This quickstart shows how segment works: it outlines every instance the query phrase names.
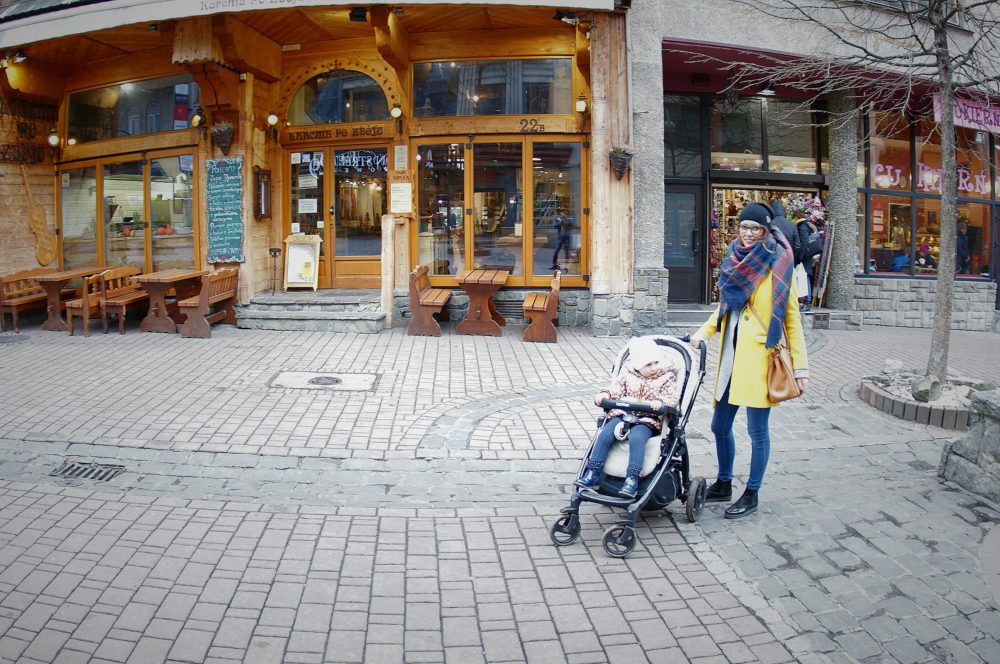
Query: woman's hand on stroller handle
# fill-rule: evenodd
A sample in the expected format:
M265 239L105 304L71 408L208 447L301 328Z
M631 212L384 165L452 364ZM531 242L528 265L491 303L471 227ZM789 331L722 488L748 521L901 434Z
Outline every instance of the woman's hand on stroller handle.
M662 402L636 402L624 400L616 400L605 398L600 401L599 405L606 411L614 409L646 413L661 416L674 411L673 407L663 405Z

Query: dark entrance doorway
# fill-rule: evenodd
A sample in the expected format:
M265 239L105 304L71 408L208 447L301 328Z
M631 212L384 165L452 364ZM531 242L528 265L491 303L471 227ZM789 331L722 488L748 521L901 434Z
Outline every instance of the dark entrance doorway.
M667 185L665 189L664 238L664 267L670 271L670 300L676 302L701 302L704 270L702 245L703 241L704 196L702 187L686 185Z

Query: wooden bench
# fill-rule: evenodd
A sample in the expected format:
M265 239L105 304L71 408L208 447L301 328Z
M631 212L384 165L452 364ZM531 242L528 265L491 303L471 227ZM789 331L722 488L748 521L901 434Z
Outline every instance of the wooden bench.
M53 270L45 268L38 268L18 272L4 276L0 276L0 331L5 331L5 315L10 313L14 331L19 333L18 315L21 311L34 308L46 309L47 303L47 297L43 288L34 280L35 276L51 273Z
M429 279L427 266L417 266L409 276L409 305L412 315L408 328L408 335L417 336L441 336L441 329L439 323L434 317L436 313L443 320L449 320L448 312L443 308L452 294L451 289L432 288Z
M201 277L201 288L198 296L177 301L181 313L187 316L180 329L181 336L191 338L211 338L211 323L223 320L228 324L236 325L236 314L234 306L237 295L239 269L234 267L221 270ZM214 313L210 313L211 307L218 307Z
M532 292L527 294L523 303L524 316L531 322L524 332L523 341L553 343L557 341L556 328L558 324L558 306L560 283L560 271L556 270L550 286L550 292Z
M125 334L125 321L127 310L135 305L149 302L149 295L133 277L141 273L138 267L129 266L108 270L101 274L101 310L102 325L104 333L108 333L108 314L116 314L118 321L119 334Z
M83 285L78 298L67 301L65 305L67 330L69 336L73 336L74 330L73 315L81 317L84 336L89 338L89 322L91 318L95 318L101 315L101 278L103 272L84 278Z

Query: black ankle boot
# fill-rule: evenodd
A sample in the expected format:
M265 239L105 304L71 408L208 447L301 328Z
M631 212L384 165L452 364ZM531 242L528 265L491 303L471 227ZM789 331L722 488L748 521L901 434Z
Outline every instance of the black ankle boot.
M745 489L744 494L725 511L724 517L728 519L738 519L749 515L756 511L758 506L758 490Z
M732 481L725 481L717 480L706 490L705 502L720 502L732 500Z

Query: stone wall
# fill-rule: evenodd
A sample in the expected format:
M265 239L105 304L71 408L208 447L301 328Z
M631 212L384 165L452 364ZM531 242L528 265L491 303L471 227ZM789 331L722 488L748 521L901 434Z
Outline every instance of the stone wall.
M668 270L660 268L642 268L637 270L634 279L635 288L633 294L594 295L592 329L595 336L637 336L662 332L667 323Z
M862 314L864 323L890 326L931 328L934 315L934 294L938 282L928 279L855 277L855 309ZM996 284L992 282L955 280L952 329L984 331L993 331L995 322Z

